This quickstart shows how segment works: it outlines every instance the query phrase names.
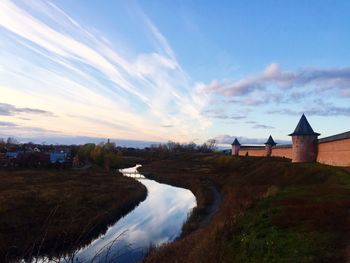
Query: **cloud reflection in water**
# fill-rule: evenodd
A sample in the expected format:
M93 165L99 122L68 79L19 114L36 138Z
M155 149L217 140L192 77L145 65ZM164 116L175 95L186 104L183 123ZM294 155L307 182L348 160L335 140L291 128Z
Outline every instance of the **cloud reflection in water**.
M180 235L182 226L187 217L188 213L196 206L196 199L192 192L186 189L174 187L165 184L161 184L149 179L141 179L140 182L144 184L148 191L148 197L138 207L121 219L107 230L106 234L94 241L88 246L80 251L77 255L79 261L91 261L95 254L104 247L108 247L113 243L113 247L109 252L108 258L118 257L118 262L133 262L140 259L151 244L158 245L172 241ZM125 174L135 172L139 166L122 170L125 175L133 177L136 174ZM101 258L96 258L97 263ZM104 257L105 251L100 257ZM119 238L113 242L117 236Z

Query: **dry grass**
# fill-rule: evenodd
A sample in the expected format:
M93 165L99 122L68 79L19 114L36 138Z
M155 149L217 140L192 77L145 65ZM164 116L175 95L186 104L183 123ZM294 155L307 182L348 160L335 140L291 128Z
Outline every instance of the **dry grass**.
M344 169L317 164L293 164L282 158L235 157L206 154L176 154L162 158L155 158L144 165L141 170L147 176L162 182L190 189L196 195L198 206L184 227L182 238L170 244L151 250L144 262L345 262L346 250L350 240L350 173ZM61 251L85 242L105 229L106 225L113 221L130 208L127 204L135 205L144 195L143 188L134 181L122 177L118 178L102 172L42 171L0 172L0 246L2 255L28 255L29 251L36 251L45 237L44 242L40 249L43 252ZM208 213L207 209L212 200L209 184L214 184L220 191L223 197L220 208L207 225L202 224ZM85 233L82 237L76 233ZM34 243L36 250L31 249Z
M150 254L144 261L149 262L345 262L346 247L350 239L350 174L343 169L317 164L293 164L284 158L263 158L245 157L237 158L230 156L214 156L192 155L155 161L144 168L148 171L167 182L176 182L193 189L196 182L198 188L203 187L198 182L209 180L216 183L220 187L223 199L220 209L207 226L201 227L197 223L190 234L175 242L154 250ZM205 204L208 200L202 195L196 195L199 202Z
M143 200L147 194L145 187L133 179L101 171L46 170L20 170L16 171L0 171L0 261L5 262L12 259L35 256L39 254L53 255L74 250L84 244L88 243L106 230L108 225L114 222Z

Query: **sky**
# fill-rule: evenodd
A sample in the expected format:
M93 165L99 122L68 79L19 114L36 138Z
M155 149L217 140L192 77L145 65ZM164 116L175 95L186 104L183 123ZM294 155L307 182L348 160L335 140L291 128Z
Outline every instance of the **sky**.
M287 135L293 131L303 112L312 126L323 137L350 130L350 1L336 1L213 1L134 1L94 0L18 1L0 0L0 138L15 137L21 140L54 143L80 143L110 138L115 141L163 142L171 141L202 143L214 137L219 143L231 143L236 136L243 143L261 143L271 134L277 141L285 143L291 140Z

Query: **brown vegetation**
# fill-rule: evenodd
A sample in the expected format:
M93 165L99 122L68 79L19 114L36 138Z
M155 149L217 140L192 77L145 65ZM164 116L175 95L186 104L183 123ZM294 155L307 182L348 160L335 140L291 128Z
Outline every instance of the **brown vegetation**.
M62 252L68 252L88 243L106 230L108 225L114 222L134 207L147 196L145 187L133 179L101 171L55 170L18 170L16 171L0 171L0 261L5 262L12 259L42 255L56 255Z
M144 262L344 262L347 256L350 238L350 174L348 170L314 163L294 164L283 158L238 157L186 151L174 152L158 148L155 150L135 152L134 157L119 156L119 165L126 167L142 162L141 172L147 176L161 182L189 189L196 195L198 206L194 210L192 215L183 227L182 238L170 244L151 250ZM78 171L67 170L63 171L52 170L50 171L10 171L0 173L1 182L0 189L0 252L2 257L11 256L35 255L38 250L42 253L48 253L66 251L68 247L73 249L93 238L145 196L145 189L138 183L128 178L112 176L106 172ZM213 186L222 194L222 200L219 210L211 217L210 205L216 198L212 190Z
M346 249L350 239L350 174L343 169L313 163L293 164L284 158L271 158L195 155L170 156L164 160L155 161L142 168L146 173L150 172L158 180L190 188L196 195L199 205L206 204L209 200L205 195L205 188L201 182L206 181L215 183L220 189L223 197L221 206L208 225L202 227L198 220L194 220L192 232L181 239L152 251L144 261L149 262L332 262L344 262L346 257ZM201 221L204 215L198 215L194 216ZM205 205L200 208L205 210Z

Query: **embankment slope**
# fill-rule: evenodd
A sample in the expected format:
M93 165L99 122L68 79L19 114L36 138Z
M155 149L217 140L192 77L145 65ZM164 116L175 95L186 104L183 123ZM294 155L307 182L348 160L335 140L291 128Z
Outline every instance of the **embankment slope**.
M345 262L349 252L350 230L350 174L345 169L312 163L294 164L284 158L271 158L195 155L183 155L154 161L144 167L143 171L151 173L164 180L187 187L192 184L192 189L200 188L200 182L208 180L216 185L220 191L223 198L220 207L208 224L203 226L199 223L205 216L205 205L201 209L189 222L190 227L182 239L154 250L150 254L144 261L149 262ZM210 201L204 192L192 190L196 195L199 204L206 204Z

